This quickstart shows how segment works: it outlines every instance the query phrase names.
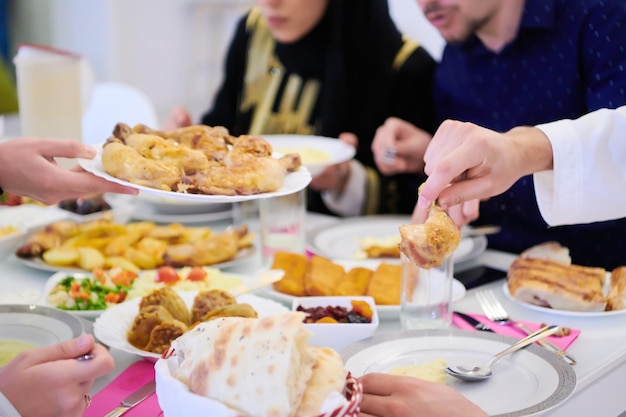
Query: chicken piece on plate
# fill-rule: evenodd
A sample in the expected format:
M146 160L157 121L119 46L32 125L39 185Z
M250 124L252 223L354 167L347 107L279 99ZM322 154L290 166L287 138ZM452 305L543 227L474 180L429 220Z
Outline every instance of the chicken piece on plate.
M435 203L430 206L428 218L424 224L413 224L400 226L401 243L398 246L401 252L405 254L409 260L421 268L425 269L429 269L440 266L446 258L454 253L460 242L460 231L454 222L440 206Z
M175 267L192 266L205 266L227 261L233 259L237 254L239 249L238 242L242 238L240 230L236 229L228 229L220 233L211 235L204 239L191 242L174 245L169 246L163 256L164 264Z
M136 184L157 189L170 191L176 189L176 184L180 181L181 173L177 167L163 162L146 158L142 156L134 149L126 145L119 141L115 140L108 143L104 146L102 157L102 164L105 172L117 178Z

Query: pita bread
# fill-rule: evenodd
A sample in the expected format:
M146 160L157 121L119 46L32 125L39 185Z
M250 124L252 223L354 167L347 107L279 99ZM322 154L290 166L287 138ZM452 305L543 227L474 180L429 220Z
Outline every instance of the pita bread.
M232 317L218 319L202 323L176 340L172 343L179 361L179 369L175 371L174 376L188 385L191 392L216 400L244 414L262 417L294 417L312 373L317 351L309 348L307 340L311 333L302 325L305 313L291 312L259 319Z
M342 393L346 380L346 373L343 366L343 362L339 354L333 349L324 347L318 348L312 347L310 349L315 350L316 358L312 375L308 383L296 415L305 417L316 416L320 414L322 406L325 400L334 392Z

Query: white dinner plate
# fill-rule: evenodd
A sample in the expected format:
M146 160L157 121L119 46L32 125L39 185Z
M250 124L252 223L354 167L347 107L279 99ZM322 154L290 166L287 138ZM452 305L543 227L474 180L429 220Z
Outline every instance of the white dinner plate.
M37 269L50 272L86 272L86 271L78 268L68 267L64 267L47 264L42 258L36 257L25 258L19 257L13 254L14 259L26 266ZM234 266L247 261L254 257L256 250L255 246L240 249L234 259L227 261L210 265L205 265L207 266L220 269Z
M262 135L271 144L274 151L281 154L292 153L299 153L302 159L302 163L310 172L312 176L318 175L326 166L336 164L347 161L353 158L356 152L355 148L345 143L338 139L317 136L301 135Z
M18 340L36 346L47 346L75 338L81 335L84 330L81 320L77 317L67 312L44 306L19 304L21 305L0 305L0 340Z
M92 277L93 273L81 272L75 272L61 271L55 273L46 281L43 294L38 304L57 309L48 302L48 296L53 288L62 280L69 276L73 277L77 279L82 279ZM238 285L246 283L252 280L252 276L228 273L221 273L231 278L226 283L225 288L214 284L210 289L218 288L228 290ZM101 315L106 310L64 310L79 317L92 320ZM145 275L153 276L157 273L153 270L139 272L138 279ZM181 268L176 271L184 269L190 270L190 268ZM208 269L216 269L213 267L205 267ZM131 287L130 296L133 296ZM230 283L231 287L227 287ZM184 288L189 290L189 287Z
M127 337L127 332L139 311L138 307L141 299L137 298L109 308L105 311L95 320L94 327L94 334L97 339L108 346L119 349L128 353L138 355L146 359L155 360L159 359L162 355L141 350L136 348L129 343ZM288 308L277 302L250 294L244 294L236 298L239 303L249 303L257 312L259 317L263 317L288 311ZM193 304L193 300L197 292L182 292L179 293L190 308Z
M410 216L377 215L371 216L355 217L341 220L341 222L329 225L307 233L306 241L308 250L316 254L333 259L354 259L360 250L360 241L368 237L380 239L399 235L399 227L404 224L410 224ZM475 258L484 252L487 246L487 239L483 236L463 237L454 254L455 264ZM400 258L385 258L387 262L400 262Z
M132 183L115 177L105 172L102 165L102 151L104 143L93 145L97 152L96 156L92 159L78 159L78 162L83 169L107 180L137 189L143 192L159 197L183 201L213 203L229 203L281 196L291 194L303 189L311 182L311 174L305 167L301 167L297 172L289 173L285 176L285 180L282 188L274 192L258 194L229 196L223 195L192 194L161 190Z
M373 259L368 259L366 260L334 260L332 261L343 266L346 270L346 272L355 267L364 267L372 270L377 268L379 264L384 261ZM400 305L376 305L376 309L380 320L395 320L399 319L400 309ZM297 297L276 291L270 288L262 290L267 296L287 304L290 306ZM453 283L453 292L452 301L456 301L464 297L466 290L462 283L454 278Z
M224 212L232 209L230 203L208 203L200 201L183 201L167 197L156 196L145 192L141 192L133 197L144 205L150 207L154 213L168 215L177 215L202 214Z
M626 314L626 309L607 311L592 312L576 311L555 309L536 305L516 299L509 291L507 283L506 281L503 285L503 291L506 297L517 304L529 309L539 311L548 314L581 318L590 317L603 317L621 315ZM607 287L610 283L610 278L608 278L605 287ZM605 294L608 294L608 288L605 288Z
M576 375L573 368L560 357L545 349L536 345L531 346L503 358L493 366L493 375L490 379L479 382L466 382L447 375L446 384L452 387L481 408L492 417L512 417L536 415L557 405L566 400L574 391L576 384ZM377 372L386 373L396 366L426 363L439 358L444 359L448 365L480 365L518 340L511 337L488 332L472 332L455 329L447 330L421 330L377 335L346 347L341 353L345 364L345 368L356 376Z

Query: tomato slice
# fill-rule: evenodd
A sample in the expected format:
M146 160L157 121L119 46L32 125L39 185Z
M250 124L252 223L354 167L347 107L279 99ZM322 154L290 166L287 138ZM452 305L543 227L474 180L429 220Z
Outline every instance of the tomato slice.
M190 270L190 271L187 277L187 280L192 281L203 281L204 279L208 274L206 270L201 267L195 266Z
M157 269L155 281L163 283L174 283L180 280L180 278L177 272L173 267L167 266L162 266Z

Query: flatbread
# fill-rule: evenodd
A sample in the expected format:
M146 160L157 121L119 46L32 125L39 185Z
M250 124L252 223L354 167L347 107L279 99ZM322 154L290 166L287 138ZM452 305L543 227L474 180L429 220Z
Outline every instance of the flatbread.
M346 380L346 374L341 357L335 350L325 347L311 347L315 352L316 360L313 368L313 372L305 391L300 405L297 411L297 416L316 416L320 414L322 405L327 398L334 392L342 393Z
M302 324L305 313L291 312L259 319L234 317L222 318L203 323L171 343L179 360L179 369L173 373L175 377L188 385L191 392L222 402L233 409L246 414L265 417L285 416L294 417L312 373L312 369L316 359L316 352L306 344L310 333Z

